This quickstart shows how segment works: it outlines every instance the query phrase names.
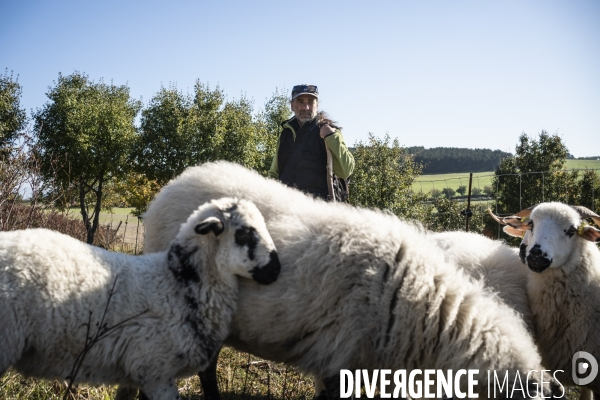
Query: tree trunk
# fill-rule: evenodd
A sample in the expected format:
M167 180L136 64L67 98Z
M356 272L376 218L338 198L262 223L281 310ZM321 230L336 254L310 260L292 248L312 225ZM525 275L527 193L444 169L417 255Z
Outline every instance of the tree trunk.
M87 233L87 243L93 244L95 234L99 225L99 216L101 209L102 194L103 184L103 179L102 177L98 179L98 190L94 190L96 197L96 202L94 210L94 215L93 222L91 227Z
M80 207L83 220L86 231L86 242L89 244L93 244L95 234L99 225L99 216L101 208L103 181L103 177L101 177L97 180L98 184L98 189L96 190L91 186L87 185L84 181L81 182L80 187ZM94 192L96 196L96 201L94 206L93 221L90 221L90 217L87 211L85 200L86 192L85 187L88 186L90 191Z
M83 221L86 231L88 234L91 228L91 227L87 210L85 202L85 197L86 193L85 188L85 182L81 180L79 185L80 187L79 195L81 215L82 215ZM89 233L87 239L89 244Z

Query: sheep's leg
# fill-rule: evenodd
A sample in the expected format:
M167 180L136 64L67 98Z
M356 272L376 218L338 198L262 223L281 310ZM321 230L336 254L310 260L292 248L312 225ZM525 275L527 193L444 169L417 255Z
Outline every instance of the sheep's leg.
M592 400L594 396L593 397L593 392L589 388L581 386L580 389L580 395L579 400Z
M217 377L217 365L219 350L210 362L204 371L200 371L198 375L200 379L203 392L204 396L204 400L220 400L220 396L219 391Z
M315 376L314 378L315 394L314 393L315 400L327 400L327 395L326 388L324 383L319 377Z
M339 373L334 375L327 378L323 379L322 383L323 383L326 389L326 394L327 394L326 398L329 400L333 400L340 399L340 389L341 391L340 382L340 377Z

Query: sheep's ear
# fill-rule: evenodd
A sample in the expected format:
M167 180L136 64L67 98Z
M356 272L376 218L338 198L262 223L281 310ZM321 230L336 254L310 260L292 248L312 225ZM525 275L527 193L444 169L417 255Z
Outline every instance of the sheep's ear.
M523 237L525 233L525 230L523 230L513 227L509 225L506 225L502 230L510 236L517 237Z
M195 232L201 235L205 235L212 231L216 236L220 235L224 230L224 225L222 221L215 217L209 217L194 227Z
M585 239L592 242L600 242L600 230L592 226L585 226L581 235L580 236Z

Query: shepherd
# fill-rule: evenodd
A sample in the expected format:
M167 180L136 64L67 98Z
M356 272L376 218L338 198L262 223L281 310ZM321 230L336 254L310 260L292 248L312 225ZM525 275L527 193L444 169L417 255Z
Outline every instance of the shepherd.
M334 201L347 201L348 193L347 179L352 174L355 165L354 158L345 143L342 135L341 128L328 118L326 113L318 111L318 88L314 85L301 84L293 87L290 105L294 115L291 119L285 121L281 124L282 130L278 138L276 152L269 173L269 177L279 180L289 186L294 187L306 193L325 200Z

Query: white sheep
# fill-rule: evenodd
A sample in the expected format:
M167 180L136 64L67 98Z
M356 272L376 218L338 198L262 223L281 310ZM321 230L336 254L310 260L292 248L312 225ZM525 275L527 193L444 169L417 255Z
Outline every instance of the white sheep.
M594 243L600 241L600 230L585 223L585 219L590 217L600 224L600 216L583 207L573 207L560 203L553 202L540 204L508 217L500 218L492 215L498 222L507 225L504 229L508 234L524 238L521 244L521 257L529 268L527 285L529 301L534 320L536 339L539 345L544 365L554 370L564 370L562 374L558 375L559 379L569 385L582 385L582 397L591 397L591 390L598 396L600 392L600 376L587 383L577 378L577 382L573 380L572 372L575 368L575 353L583 351L591 354L596 360L600 360L600 251Z
M244 200L220 199L199 207L189 218L178 221L179 231L166 251L140 256L134 256L110 252L81 242L73 238L50 230L36 229L0 233L0 376L11 366L26 375L49 379L67 379L78 356L85 346L89 328L92 335L98 328L107 327L106 335L91 347L83 360L75 380L94 383L123 384L142 388L151 399L172 400L180 397L174 382L175 377L188 376L202 370L217 353L229 331L230 320L236 308L238 281L235 274L267 285L277 278L280 266L273 242L267 231L262 215L252 203Z
M527 271L523 266L519 256L519 252L502 241L494 240L477 233L469 232L449 231L451 232L432 233L433 240L443 251L447 261L453 262L465 272L477 280L483 280L485 286L495 292L502 301L520 314L529 330L533 333L533 322L527 294Z
M469 368L481 369L479 392L487 397L485 370L510 370L513 378L517 372L524 376L532 369L542 370L539 354L520 316L492 295L480 283L466 277L453 263L445 261L443 252L427 232L390 214L319 201L235 164L219 162L190 168L160 191L144 216L146 227L145 252L164 249L175 231L174 225L200 202L217 197L234 194L252 200L262 212L279 252L282 268L279 281L260 291L253 282L240 282L238 309L232 320L232 331L225 343L264 358L293 365L331 382L341 369L402 369L429 368L446 369Z

